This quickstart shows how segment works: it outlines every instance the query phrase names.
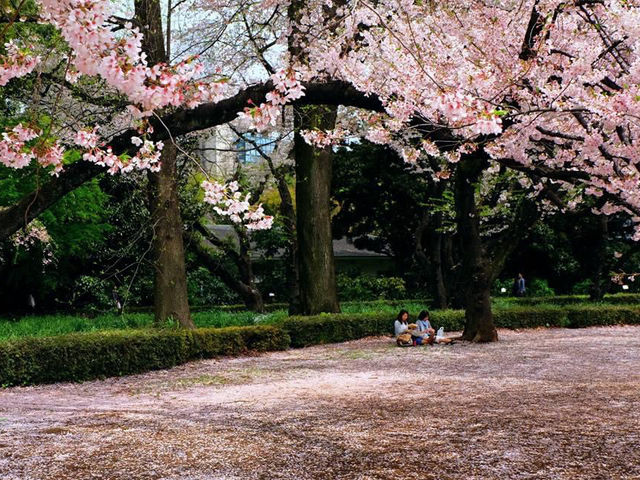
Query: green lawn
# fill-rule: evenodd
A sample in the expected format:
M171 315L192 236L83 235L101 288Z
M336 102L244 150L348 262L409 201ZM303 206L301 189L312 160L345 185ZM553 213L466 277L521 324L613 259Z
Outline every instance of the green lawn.
M27 316L17 320L0 319L0 341L25 337L35 337L54 336L68 333L148 328L152 326L153 316L149 313L127 313L123 315L105 314L92 318L88 317L69 315ZM192 313L195 324L199 327L220 327L278 323L288 317L285 309L262 314L246 311L210 310ZM367 302L345 302L342 306L343 313L355 313L388 314L390 322L395 317L400 308L408 309L413 319L421 309L427 308L427 304L413 299L405 302L387 302L383 301ZM567 297L548 297L536 302L535 309L548 309L558 311L576 304L583 306L594 305L605 306L608 302L597 304L590 303L584 298L572 298L567 301ZM520 310L531 310L530 306L520 305L521 299L512 299L500 298L494 300L494 311L510 310L516 312ZM630 295L629 298L612 298L610 303L623 304L634 304ZM459 317L460 313L441 311L438 316L446 316L450 313ZM165 326L169 328L176 326L169 323ZM565 301L568 305L562 305Z
M152 326L153 316L149 313L125 313L124 315L110 314L100 315L92 318L80 316L66 315L26 316L18 320L0 319L0 341L24 337L33 337L54 336L68 333L147 328ZM193 319L197 327L219 327L277 323L287 317L287 313L284 309L263 314L247 311L234 312L219 310L212 310L192 313ZM395 304L390 304L383 302L364 302L362 303L346 303L341 309L346 313L389 313L390 319L394 318L400 307ZM401 308L405 308L415 315L420 310L426 308L423 304L409 302ZM168 323L167 327L174 326Z

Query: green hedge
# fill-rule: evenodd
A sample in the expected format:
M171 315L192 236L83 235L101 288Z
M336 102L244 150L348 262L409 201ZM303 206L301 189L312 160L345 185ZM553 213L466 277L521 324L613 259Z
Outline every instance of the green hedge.
M180 330L153 330L149 329L72 334L51 337L31 338L0 342L0 385L6 386L81 380L137 373L150 370L171 367L191 360L222 355L235 355L250 351L267 351L352 340L374 335L393 334L393 315L387 314L348 313L331 315L326 314L309 317L288 317L280 325L197 329L192 331ZM554 326L575 328L599 325L640 324L640 308L626 305L590 305L562 306L546 305L538 307L514 307L494 311L494 319L497 327L510 328L525 328ZM444 327L446 331L462 330L464 323L464 312L459 310L432 311L431 320L435 328Z
M516 307L494 311L494 322L498 328L512 328L558 327L579 328L600 325L631 324L640 324L640 307L611 305L606 306L592 305L584 306L570 306ZM291 346L297 348L317 344L333 343L361 338L372 335L383 335L393 333L393 319L387 314L337 314L335 315L321 315L310 317L290 317L283 322L283 327L291 337ZM431 322L434 328L444 327L445 331L459 331L464 328L465 318L463 310L431 311ZM411 323L416 318L410 318Z
M124 375L171 367L191 360L224 355L237 355L251 350L258 351L283 350L289 347L290 340L287 334L280 328L269 326L253 327L205 328L191 331L181 330L136 330L62 335L53 337L27 338L0 343L0 385L5 386L71 381L80 381L103 377Z
M317 344L333 343L362 338L367 336L389 334L393 334L393 321L388 314L338 314L330 315L326 314L308 317L289 317L283 321L282 326L291 338L291 346L297 348Z
M617 294L606 295L601 302L593 302L589 300L589 296L585 295L561 295L542 297L494 297L493 300L497 305L530 306L535 306L543 304L564 306L569 305L578 305L582 304L593 305L609 304L610 305L636 305L640 304L640 294L628 293L621 293Z

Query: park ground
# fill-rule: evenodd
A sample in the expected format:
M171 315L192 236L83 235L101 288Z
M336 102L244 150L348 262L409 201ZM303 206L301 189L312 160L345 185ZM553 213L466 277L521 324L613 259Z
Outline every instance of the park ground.
M168 370L99 381L0 390L0 479L26 479L470 479L640 479L640 327L620 326L570 330L566 329L500 330L500 343L481 345L459 343L451 346L396 348L390 338L382 337L256 356L199 361Z

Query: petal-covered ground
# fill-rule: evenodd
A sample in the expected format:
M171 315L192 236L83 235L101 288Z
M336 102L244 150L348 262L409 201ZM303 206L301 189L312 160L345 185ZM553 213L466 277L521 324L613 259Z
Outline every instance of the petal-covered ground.
M390 338L370 338L352 342L248 357L200 361L169 370L101 381L0 390L0 478L7 479L526 479L640 479L640 327L625 326L569 330L564 329L501 331L499 344L397 348Z

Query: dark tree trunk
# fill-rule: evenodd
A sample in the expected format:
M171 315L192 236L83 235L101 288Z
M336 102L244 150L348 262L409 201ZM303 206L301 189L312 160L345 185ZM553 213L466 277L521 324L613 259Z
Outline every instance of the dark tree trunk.
M458 166L455 184L455 199L458 228L462 245L462 273L464 277L465 317L466 322L462 338L475 342L490 342L499 340L493 320L490 298L490 290L492 278L492 272L491 263L481 241L479 223L479 216L475 201L475 185L482 171L486 166L486 160L480 157L468 156L463 156Z
M607 291L607 286L610 282L606 268L606 249L608 241L608 219L606 215L601 215L598 219L598 231L597 242L593 247L595 258L595 263L592 275L592 285L590 289L590 300L595 301L601 301L604 297Z
M194 328L195 326L191 318L188 301L186 273L183 240L183 226L179 206L176 164L177 149L171 142L164 146L161 157L162 166L159 173L149 173L151 211L154 230L153 246L155 255L154 301L155 319L155 324L162 324L170 317L176 320L185 328Z
M240 229L236 229L240 243L240 251L237 264L240 274L241 283L246 287L245 292L241 294L248 309L259 312L264 312L264 303L261 293L255 284L255 277L253 273L253 265L250 256L250 241L245 231Z
M450 308L464 308L464 288L460 286L462 285L461 272L461 268L459 256L456 246L459 242L453 240L457 237L449 233L443 234L442 246L443 250L443 272L448 299Z
M438 308L443 309L448 309L448 298L443 269L442 266L442 234L438 232L434 232L432 236L431 249L433 266L435 273L436 290L437 294Z
M448 308L448 298L443 269L442 264L442 259L444 252L442 247L443 241L443 234L437 231L443 221L440 213L432 217L430 212L425 211L418 228L416 232L415 255L421 269L429 272L434 280L436 297L436 304L439 309L444 309ZM425 238L428 238L429 246L428 254L424 248Z
M289 310L289 315L295 315L301 313L300 296L299 271L298 266L298 247L296 225L296 213L293 201L286 178L286 170L284 166L276 167L268 154L265 158L275 179L281 201L280 206L280 211L287 236L287 243L285 249L285 270L288 294Z
M177 147L171 142L166 142L161 157L161 169L158 173L149 172L150 196L150 207L154 229L154 238L153 242L155 275L154 280L154 301L155 323L160 326L169 318L176 319L183 328L195 328L189 310L183 239L183 228L178 195L177 170ZM136 0L135 5L136 18L143 34L142 49L146 54L150 66L167 61L162 28L161 8L158 0Z
M192 237L193 241L191 244L201 263L212 273L220 278L225 284L229 288L240 296L248 309L253 311L260 312L264 312L264 305L262 296L260 292L253 283L247 284L232 273L221 263L212 250L212 245L207 245L208 233L205 229L199 228L202 234L194 233Z
M311 106L300 109L295 116L295 132L294 147L296 166L296 192L298 247L298 260L300 280L300 314L311 315L323 312L340 312L337 296L331 226L330 205L330 197L333 155L330 147L323 149L315 148L307 144L300 134L300 130L329 130L334 128L337 111L336 107Z

